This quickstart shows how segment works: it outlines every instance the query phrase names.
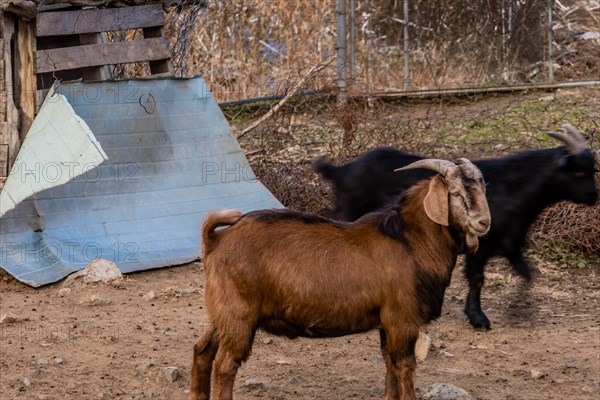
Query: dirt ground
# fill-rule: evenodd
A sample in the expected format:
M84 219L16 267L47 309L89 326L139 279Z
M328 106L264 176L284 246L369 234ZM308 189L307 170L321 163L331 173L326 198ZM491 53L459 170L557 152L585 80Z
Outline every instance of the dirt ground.
M22 320L0 325L0 399L186 399L189 387L192 347L205 323L202 290L204 281L200 262L183 266L131 274L115 284L58 283L37 289L29 288L5 274L0 280L0 315L11 314ZM494 328L488 332L475 331L468 325L462 312L467 288L458 266L446 295L443 317L427 328L433 343L429 355L417 368L416 386L420 395L428 385L438 382L452 383L468 391L474 399L597 399L600 392L600 282L598 269L567 270L537 260L536 280L528 287L499 261L490 266L483 301ZM317 340L304 339L290 340L261 333L257 336L250 359L239 371L234 395L239 399L383 399L384 366L380 353L377 332L335 339ZM166 367L177 367L177 376Z

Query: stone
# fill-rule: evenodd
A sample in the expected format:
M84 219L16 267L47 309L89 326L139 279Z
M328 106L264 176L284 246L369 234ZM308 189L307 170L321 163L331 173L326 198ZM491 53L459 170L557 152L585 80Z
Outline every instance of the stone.
M9 313L2 315L0 318L0 325L7 325L15 323L22 321L22 318L19 317L14 314L10 313Z
M177 367L170 366L168 367L164 367L163 370L164 375L168 381L173 382L179 378L180 377L180 373Z
M31 387L32 386L32 382L30 378L29 377L25 377L23 380L23 384L27 387Z
M454 354L447 351L443 349L442 349L438 352L442 355L449 358L452 357L454 357Z
M53 360L54 363L57 364L63 364L64 360L60 357L55 357Z
M71 289L69 288L62 288L58 290L58 295L62 297L64 297L70 295L71 291Z
M424 400L471 400L471 396L464 390L452 384L448 383L434 383L425 389L422 398Z
M422 333L419 336L415 345L415 355L418 362L423 362L426 358L429 352L432 341L428 334Z
M539 379L543 378L546 374L541 371L533 369L531 369L530 372L531 378L534 379Z
M200 288L181 288L177 289L177 292L183 294L188 294L199 293L203 290Z
M67 277L64 283L66 285L81 277L84 283L95 283L100 282L105 283L109 283L116 280L122 279L123 277L122 273L114 262L104 259L94 259L83 269L72 274Z
M271 337L264 337L262 341L265 345L273 343L273 338Z
M153 291L149 291L151 292L146 293L142 298L147 301L153 300L156 296L155 292Z
M148 369L154 366L154 364L150 362L142 362L136 366L136 370L140 373L145 373L149 370Z
M245 381L245 386L248 388L252 389L256 389L264 387L264 384L258 380L254 378L250 378Z

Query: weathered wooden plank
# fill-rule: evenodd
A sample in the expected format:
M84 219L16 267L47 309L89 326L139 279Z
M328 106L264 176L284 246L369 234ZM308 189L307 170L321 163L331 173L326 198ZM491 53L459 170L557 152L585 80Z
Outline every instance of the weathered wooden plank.
M161 26L165 24L165 19L163 10L161 4L153 4L124 8L96 9L89 9L72 11L52 12L45 12L38 15L36 26L36 36L56 36L87 33L93 33L140 28Z
M7 114L6 105L6 100L7 92L5 91L0 91L0 123L2 123L6 121L6 112ZM6 132L0 132L0 136L1 136ZM0 139L0 143L4 143L1 140L3 139ZM4 80L3 76L1 79Z
M83 68L83 79L86 81L103 81L112 78L109 65L102 66ZM103 40L103 33L88 33L84 34L79 34L80 43L83 45L96 44L104 44L108 41Z
M36 95L35 114L37 115L48 93L50 89L39 89L41 90L36 90Z
M7 146L8 144L8 140L7 123L6 121L0 121L0 146Z
M8 166L8 144L0 144L0 184L2 184L7 176L9 171ZM6 129L6 122L0 122L0 132Z
M4 83L5 71L4 60L2 59L0 59L0 92L4 92L5 90L5 81ZM0 54L1 54L5 53L3 51L4 48L2 44L0 47Z
M169 60L160 60L158 61L150 61L149 64L151 73L152 75L169 73L167 74L174 74ZM152 27L148 28L144 28L143 31L144 38L151 38L160 37L164 36L162 27Z
M0 3L0 10L6 10L16 14L21 18L29 20L34 19L38 13L48 9L56 8L56 5L65 5L69 7L73 6L90 7L122 7L135 6L145 4L160 4L167 8L175 6L180 7L184 7L198 4L204 7L207 6L208 0L2 0Z
M8 147L8 168L10 169L15 160L20 148L21 142L19 136L19 113L17 108L14 103L14 94L12 90L6 90L6 126L4 130L6 137L5 141ZM4 41L4 60L11 60L11 42L15 36L15 30L16 26L15 19L12 15L4 13L0 10L0 21L4 21L0 27ZM12 88L13 72L11 62L5 62L5 73L4 78L6 88Z
M75 47L56 49L42 50L36 51L36 73L49 72L55 70L61 70L104 65L169 59L171 57L167 38L162 37L132 41L108 43L103 45L84 45Z
M19 122L20 139L23 141L33 121L35 114L35 101L36 79L33 56L35 52L34 23L19 18L18 24L15 54L15 67L16 71L15 78L16 98L20 115Z

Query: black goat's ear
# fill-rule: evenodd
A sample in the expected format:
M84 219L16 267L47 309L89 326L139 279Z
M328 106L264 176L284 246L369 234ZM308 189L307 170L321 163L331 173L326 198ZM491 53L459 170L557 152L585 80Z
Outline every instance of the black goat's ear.
M568 156L563 156L559 158L558 162L558 166L562 168L563 167L565 167L568 163Z
M449 220L448 191L445 183L440 175L437 175L431 179L429 186L429 190L423 201L425 212L430 219L440 225L449 226Z

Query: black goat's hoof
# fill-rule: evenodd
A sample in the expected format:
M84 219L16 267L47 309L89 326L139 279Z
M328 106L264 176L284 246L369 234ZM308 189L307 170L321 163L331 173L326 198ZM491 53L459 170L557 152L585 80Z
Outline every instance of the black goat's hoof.
M480 330L487 331L491 329L491 324L489 320L485 315L485 314L481 312L479 313L475 313L467 314L470 324L476 329Z

